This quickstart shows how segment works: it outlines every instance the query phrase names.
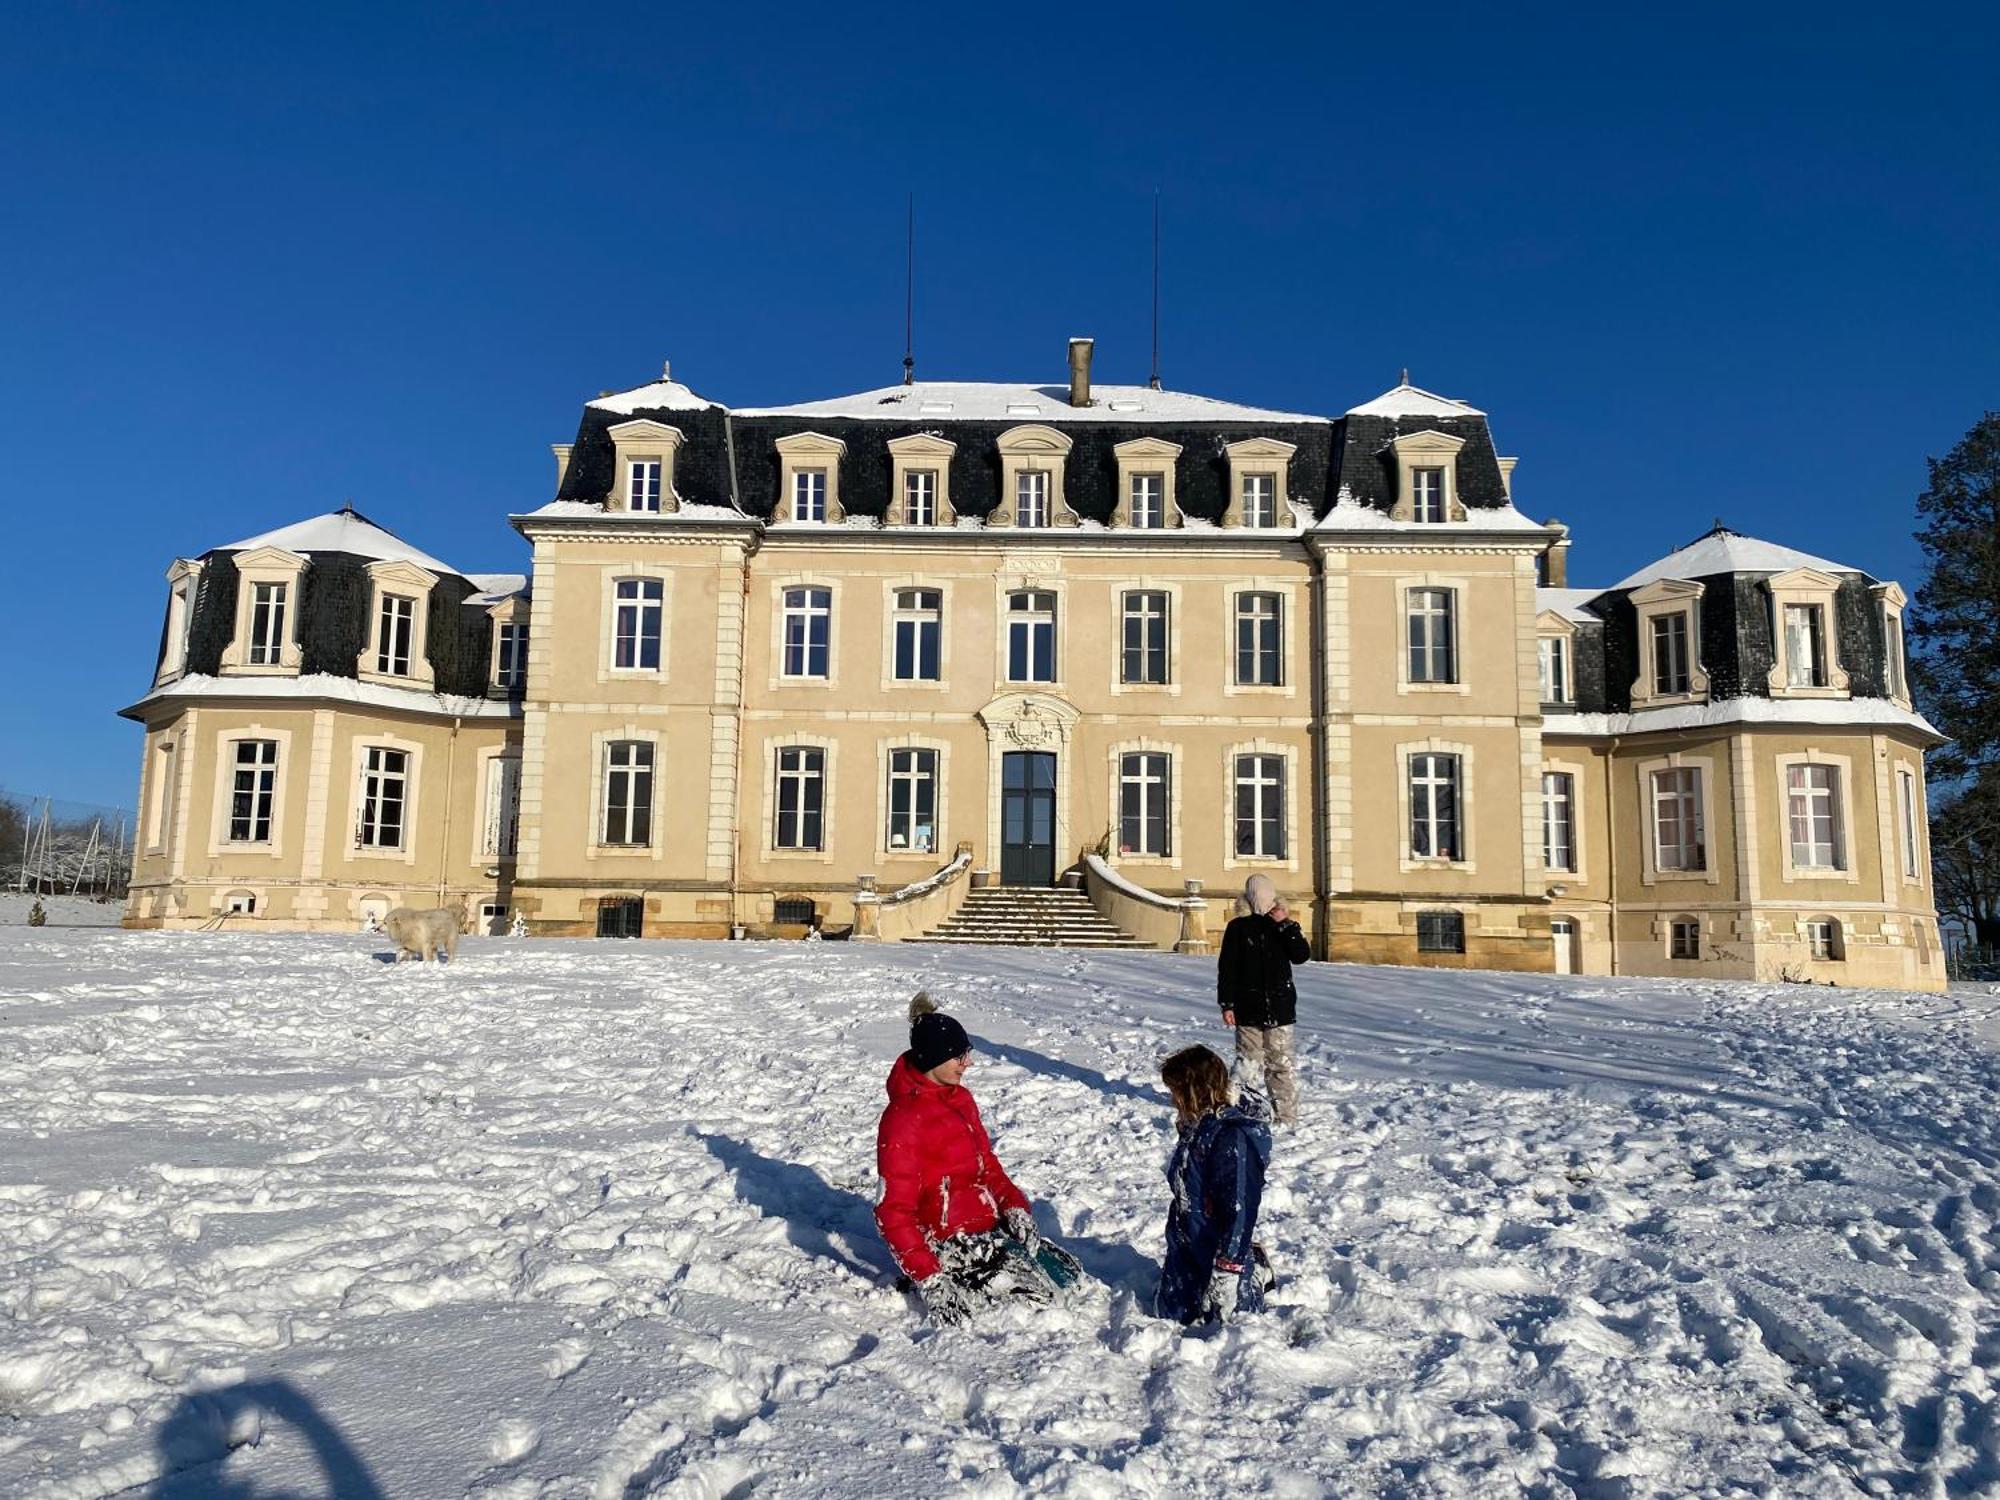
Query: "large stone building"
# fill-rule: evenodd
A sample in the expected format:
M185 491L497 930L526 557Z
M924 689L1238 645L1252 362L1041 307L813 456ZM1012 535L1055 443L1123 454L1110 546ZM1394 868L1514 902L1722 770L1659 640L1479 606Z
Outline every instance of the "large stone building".
M1718 529L1604 590L1566 586L1567 528L1522 515L1483 412L1404 384L1335 418L1263 410L1147 387L1091 387L1087 341L1075 342L1067 385L914 383L791 407L726 409L669 378L588 403L550 503L510 519L533 550L529 575L465 574L345 510L175 562L153 687L126 714L146 726L140 836L129 923L350 928L373 910L463 898L485 924L547 934L797 934L809 920L896 938L944 921L971 885L1049 886L1077 867L1100 910L1156 941L1198 943L1228 910L1185 900L1269 871L1329 958L1636 974L1778 975L1925 988L1943 983L1927 860L1923 755L1938 736L1911 708L1903 674L1900 589L1852 567Z

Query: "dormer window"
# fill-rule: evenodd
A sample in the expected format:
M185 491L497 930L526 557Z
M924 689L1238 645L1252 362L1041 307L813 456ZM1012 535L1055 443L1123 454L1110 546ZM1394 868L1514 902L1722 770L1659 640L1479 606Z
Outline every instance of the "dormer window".
M1011 428L995 439L1001 462L1001 503L988 519L1001 525L1031 528L1074 525L1079 517L1064 504L1066 461L1074 442L1069 436L1049 426L1037 424Z
M680 429L648 419L636 419L612 425L607 431L614 445L614 485L606 506L613 512L653 515L673 512L679 507L675 483L675 459L684 439ZM559 463L566 469L567 459L559 457Z
M845 518L840 496L840 466L846 450L843 440L814 432L803 432L778 438L774 445L779 455L781 510L784 519L799 523L839 522Z
M1557 635L1544 635L1538 641L1538 669L1540 702L1551 705L1566 705L1573 701L1569 657L1569 638Z
M1280 525L1280 500L1285 494L1290 462L1297 449L1294 445L1269 438L1251 438L1228 443L1224 448L1230 470L1230 494L1234 503L1224 515L1224 525L1248 528L1271 528Z
M288 639L288 605L290 586L289 582L259 582L251 584L250 632L247 649L247 664L257 667L278 667L281 663L284 647Z
M1702 584L1682 579L1659 579L1634 591L1629 598L1635 612L1640 661L1631 689L1631 704L1635 710L1668 704L1705 700L1709 691L1709 680L1699 661L1699 608L1704 590Z
M1023 470L1016 474L1014 524L1020 527L1046 527L1051 523L1049 473L1043 470Z
M1685 611L1656 615L1650 620L1653 692L1656 697L1685 696L1690 688L1689 617Z
M376 637L376 671L381 674L400 677L409 676L414 633L416 599L405 595L384 592L379 595Z
M806 522L822 522L826 520L827 474L823 469L797 470L792 477L792 520Z
M1456 488L1456 461L1465 440L1442 431L1422 430L1398 435L1388 447L1396 473L1396 488L1392 514L1394 519L1422 524L1438 524L1465 520L1465 512Z
M1841 665L1834 621L1840 580L1832 574L1809 568L1797 568L1765 580L1772 602L1773 662L1765 683L1774 697L1846 697L1849 680Z
M627 466L627 479L626 508L632 512L658 513L661 508L661 493L663 462L658 456L630 459Z
M919 433L891 439L888 444L891 467L888 512L885 518L888 525L938 526L952 521L950 494L950 465L956 445L931 433Z
M1241 509L1243 526L1255 528L1267 528L1276 525L1275 475L1259 472L1244 475L1242 482Z
M904 476L904 517L906 524L928 526L937 524L938 514L937 509L938 475L936 470L910 470Z
M1447 519L1445 496L1445 470L1437 467L1414 468L1411 472L1413 520L1422 523L1444 523Z
M1157 529L1165 526L1164 475L1156 472L1133 474L1130 485L1130 508L1133 527L1141 529Z
M202 563L178 559L168 571L169 601L159 678L165 681L186 671L189 643Z
M298 640L299 601L307 565L307 557L272 546L236 554L237 598L235 629L221 656L221 670L227 674L296 674L302 666L302 652Z
M1907 597L1896 583L1877 584L1872 590L1879 612L1883 644L1882 681L1886 696L1906 708L1911 703L1907 679L1906 651L1902 621L1902 613L1907 604Z
M527 656L529 636L526 599L516 596L495 605L486 612L492 623L492 645L489 691L500 696L517 696L526 688L528 663Z
M427 658L427 630L430 598L436 579L431 573L405 560L391 560L369 564L372 593L370 606L371 636L357 663L357 675L365 680L403 687L434 688L436 676Z
M1151 436L1124 441L1113 447L1118 469L1116 500L1110 520L1113 525L1127 525L1135 529L1166 529L1179 524L1176 494L1176 466L1182 450L1180 445Z
M1827 686L1824 611L1818 604L1788 604L1783 607L1787 685L1794 688L1822 688Z

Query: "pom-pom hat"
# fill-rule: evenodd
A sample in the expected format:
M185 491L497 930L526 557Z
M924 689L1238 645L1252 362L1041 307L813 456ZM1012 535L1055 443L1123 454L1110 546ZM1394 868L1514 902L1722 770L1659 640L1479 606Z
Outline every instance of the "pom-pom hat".
M909 1055L913 1066L919 1071L927 1073L941 1064L963 1055L971 1050L970 1040L962 1025L949 1015L939 1011L927 992L920 992L910 1002L909 1011L911 1022Z

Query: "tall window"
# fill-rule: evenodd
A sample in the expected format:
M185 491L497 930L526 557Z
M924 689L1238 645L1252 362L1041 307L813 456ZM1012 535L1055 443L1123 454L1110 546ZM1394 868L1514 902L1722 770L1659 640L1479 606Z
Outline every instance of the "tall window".
M814 747L781 747L777 752L775 849L818 850L823 847L824 751Z
M496 756L487 760L484 812L481 849L485 856L505 858L515 855L518 823L520 773L521 762L518 756Z
M1797 688L1825 687L1828 682L1822 608L1815 604L1786 604L1783 609L1786 653L1787 686Z
M1652 795L1656 869L1663 871L1701 871L1706 869L1705 840L1701 802L1701 771L1695 767L1678 767L1652 773Z
M905 515L908 524L928 526L937 524L937 472L930 470L910 470L905 473L904 482Z
M1797 764L1787 767L1787 785L1792 861L1795 868L1832 870L1844 868L1838 769L1829 765Z
M1426 523L1442 523L1447 519L1444 489L1444 472L1442 468L1417 468L1412 470L1412 515L1416 521Z
M410 676L416 600L409 596L383 592L380 596L375 670L381 675Z
M1919 846L1916 778L1910 770L1899 768L1897 776L1898 781L1902 863L1905 877L1916 878L1919 874Z
M796 521L813 521L822 522L826 520L827 472L823 469L800 469L793 472L792 519Z
M1281 755L1253 754L1234 757L1235 819L1235 850L1238 857L1283 859L1285 855L1285 761Z
M1411 816L1411 856L1454 861L1461 858L1459 797L1460 759L1453 754L1423 753L1409 757L1409 800Z
M1574 777L1570 773L1546 772L1542 776L1543 846L1545 868L1552 871L1572 871L1576 870L1574 831Z
M1146 590L1125 592L1122 602L1122 658L1121 681L1128 684L1166 684L1169 680L1169 597L1166 592Z
M1280 598L1276 593L1248 592L1236 595L1236 679L1239 686L1276 686L1282 684L1282 652Z
M1538 642L1538 661L1541 702L1547 704L1568 704L1571 700L1568 643L1563 637L1541 637Z
M1413 683L1451 683L1456 682L1454 612L1454 598L1451 590L1434 588L1411 589L1408 596L1409 681Z
M503 689L514 690L523 687L526 679L528 628L525 624L503 623L498 626L496 645L495 684Z
M602 844L608 846L643 847L651 845L651 824L653 812L654 746L650 741L612 741L605 746Z
M786 589L783 596L783 675L790 678L827 678L829 674L831 591L821 586Z
M628 461L627 509L634 512L658 512L661 508L662 459L654 458L638 458Z
M1654 691L1659 696L1683 695L1690 691L1689 616L1684 610L1653 616L1651 620Z
M1043 470L1020 470L1016 476L1016 501L1015 524L1025 527L1045 527L1051 524L1050 495L1050 472Z
M1905 671L1905 653L1903 633L1900 615L1885 608L1883 614L1885 649L1885 680L1890 696L1905 699L1908 695Z
M1135 528L1154 529L1165 527L1166 522L1164 503L1164 474L1156 472L1134 473L1131 478L1130 513L1131 523Z
M364 752L361 791L361 807L356 840L358 847L370 849L402 849L404 841L408 785L408 751L370 745Z
M895 592L892 619L893 676L898 681L936 681L940 679L941 631L941 591L928 589L900 589Z
M614 606L614 668L632 670L657 670L660 665L664 584L661 579L625 578L616 581Z
M936 849L936 819L938 754L935 750L899 748L891 750L889 760L887 849L929 853Z
M1120 759L1120 852L1136 855L1167 857L1171 854L1169 834L1170 757L1162 752L1125 753Z
M1242 475L1241 511L1242 526L1252 528L1268 528L1276 525L1276 477L1269 473L1250 473Z
M238 740L235 745L228 839L233 843L268 844L271 839L278 747L274 740Z
M1008 597L1008 678L1015 682L1054 682L1056 653L1056 596L1053 591L1012 592Z
M174 583L170 590L162 673L182 670L186 664L188 636L190 632L193 597L193 581L184 577Z
M253 585L251 620L251 636L248 648L248 660L251 665L279 665L285 638L288 585L281 582L260 582Z

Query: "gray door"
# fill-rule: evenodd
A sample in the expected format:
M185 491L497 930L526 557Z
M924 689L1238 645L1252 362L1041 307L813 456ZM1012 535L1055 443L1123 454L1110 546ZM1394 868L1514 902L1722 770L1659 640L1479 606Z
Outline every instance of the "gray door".
M1048 886L1055 882L1055 754L1048 752L1007 752L1003 756L1001 881L1007 885Z

